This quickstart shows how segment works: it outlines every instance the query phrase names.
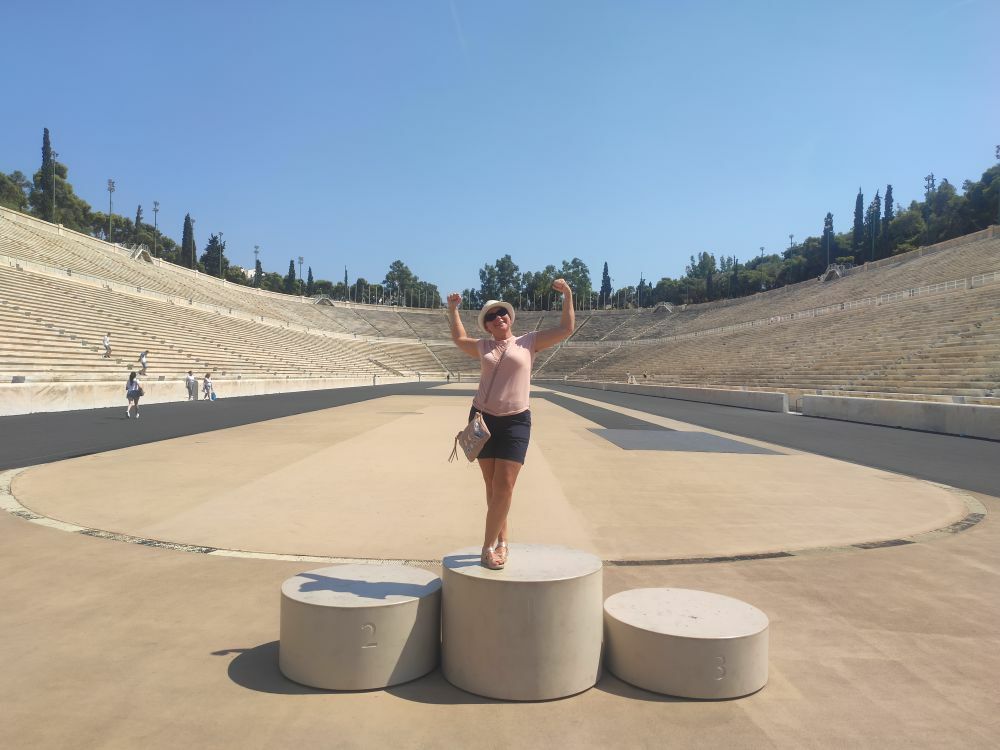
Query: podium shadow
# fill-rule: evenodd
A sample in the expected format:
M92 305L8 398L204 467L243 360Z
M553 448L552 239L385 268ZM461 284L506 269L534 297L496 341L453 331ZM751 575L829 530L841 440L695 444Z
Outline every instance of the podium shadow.
M299 586L300 592L327 591L353 594L359 597L369 599L385 599L391 596L408 596L420 599L440 588L440 579L422 585L391 581L376 582L327 576L307 572L298 574L297 578L310 579Z
M230 679L237 685L257 692L286 695L332 695L382 691L408 701L432 705L483 705L521 702L488 698L469 693L454 686L445 679L439 668L415 680L386 688L358 691L343 691L319 689L296 683L283 675L278 666L279 641L272 641L250 648L225 649L211 653L216 656L237 655L229 664L227 672ZM631 685L617 678L605 669L592 689L631 700L663 703L700 702L695 700L656 694Z
M229 664L227 671L229 678L237 685L257 692L286 695L334 695L384 691L397 697L419 703L448 705L500 703L504 702L474 695L458 689L446 681L437 667L428 674L409 682L386 688L378 688L370 690L343 691L314 688L294 682L283 675L278 666L279 641L273 641L250 648L223 649L211 653L215 656L237 655Z

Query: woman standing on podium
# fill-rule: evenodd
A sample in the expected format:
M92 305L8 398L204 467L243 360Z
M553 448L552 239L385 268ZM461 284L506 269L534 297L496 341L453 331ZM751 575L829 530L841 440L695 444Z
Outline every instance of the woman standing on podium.
M480 412L491 434L478 457L486 492L487 512L481 562L484 567L495 570L503 568L507 560L509 535L508 518L514 486L524 461L530 436L531 418L529 407L530 377L535 354L564 340L574 332L575 320L571 287L562 277L553 282L552 288L563 295L562 315L558 327L515 336L512 329L515 315L514 308L508 302L489 300L478 314L478 326L491 338L475 339L468 336L459 315L461 295L455 292L448 296L448 313L452 339L459 349L481 362L480 384L470 411L470 421L476 411Z

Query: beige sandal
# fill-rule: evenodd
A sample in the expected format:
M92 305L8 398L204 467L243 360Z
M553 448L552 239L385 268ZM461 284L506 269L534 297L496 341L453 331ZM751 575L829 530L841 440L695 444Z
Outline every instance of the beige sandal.
M481 565L486 568L492 570L499 570L503 568L504 564L495 553L493 549L486 547L488 548L483 548L481 555Z
M494 554L501 566L505 565L508 559L509 548L507 542L499 542L494 550Z

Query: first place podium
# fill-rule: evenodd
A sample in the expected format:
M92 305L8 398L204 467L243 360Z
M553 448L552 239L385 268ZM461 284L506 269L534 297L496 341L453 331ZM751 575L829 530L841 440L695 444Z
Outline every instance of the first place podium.
M595 555L563 547L544 545L512 544L506 568L497 572L481 567L479 547L464 548L445 556L442 562L442 668L445 678L455 686L472 693L491 698L524 701L556 699L579 693L593 686L599 675L603 629L602 563Z

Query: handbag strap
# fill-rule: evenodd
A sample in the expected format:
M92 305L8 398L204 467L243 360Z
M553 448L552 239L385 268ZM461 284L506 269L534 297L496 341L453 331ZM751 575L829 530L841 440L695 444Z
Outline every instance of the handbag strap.
M490 383L486 392L485 397L488 401L488 396L491 391L497 375L500 366L507 352L507 348L505 348L498 361L493 373ZM459 431L456 435L453 446L453 450L449 457L448 461L451 462L457 458L458 441L463 431ZM477 410L477 414L481 415L481 411Z

